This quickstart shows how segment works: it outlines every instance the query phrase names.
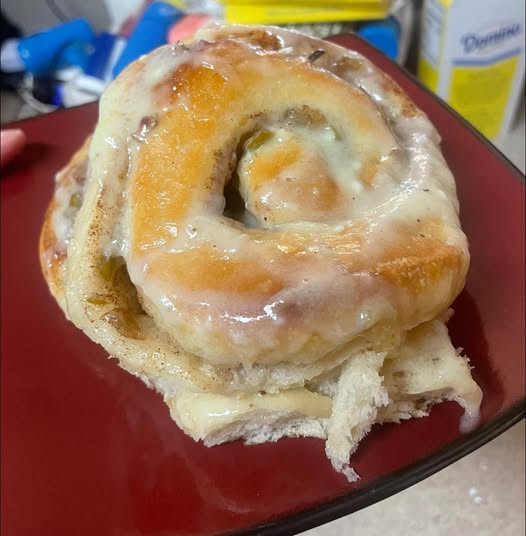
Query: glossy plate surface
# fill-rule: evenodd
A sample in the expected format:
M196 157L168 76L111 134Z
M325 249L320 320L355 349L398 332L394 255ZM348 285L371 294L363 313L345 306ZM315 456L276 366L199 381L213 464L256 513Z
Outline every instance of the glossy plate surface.
M76 534L81 535L202 535L236 531L279 534L303 530L363 507L419 481L498 435L524 415L525 373L524 332L525 266L524 235L525 191L522 175L442 104L384 56L356 37L342 36L333 40L363 53L392 76L428 114L442 135L445 156L457 179L463 225L471 244L472 262L466 288L455 304L456 313L450 323L453 342L470 356L475 378L484 391L481 427L466 437L458 432L460 408L451 402L436 407L428 418L374 428L352 460L362 479L352 486L332 469L325 455L323 441L312 439L286 439L274 444L246 446L238 442L208 449L185 436L171 420L161 397L122 370L67 320L50 296L39 271L37 242L44 211L52 193L54 173L64 164L94 126L98 109L93 104L21 122L30 142L23 155L2 172L1 199L2 424L1 526L4 536Z

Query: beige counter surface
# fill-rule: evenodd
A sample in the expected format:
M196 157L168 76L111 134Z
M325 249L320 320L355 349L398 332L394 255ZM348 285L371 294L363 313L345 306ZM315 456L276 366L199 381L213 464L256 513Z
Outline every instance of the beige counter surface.
M318 528L305 532L305 536L455 536L525 536L524 510L525 496L524 474L525 470L525 426L523 421L493 441L433 476L410 488L370 507Z

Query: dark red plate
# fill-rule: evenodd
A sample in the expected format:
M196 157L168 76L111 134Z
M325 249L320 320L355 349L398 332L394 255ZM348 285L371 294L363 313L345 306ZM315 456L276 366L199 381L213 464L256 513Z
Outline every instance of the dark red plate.
M372 504L427 477L495 437L524 416L525 376L524 328L525 316L525 190L523 176L497 151L469 128L461 119L382 54L354 36L341 36L334 40L363 53L393 77L429 116L442 134L444 154L457 179L463 225L471 244L472 262L466 288L455 304L456 314L450 323L454 344L464 348L474 367L473 373L484 392L481 427L469 435L459 434L460 408L451 402L434 408L429 418L374 428L353 458L353 465L363 479L353 486L332 469L325 455L323 441L312 439L286 439L274 444L246 446L238 442L208 449L185 436L174 424L160 396L123 371L66 319L50 296L38 269L37 240L44 212L53 188L53 174L63 165L96 123L97 109L94 104L20 122L30 142L24 153L2 173L1 202L2 422L1 526L3 536L48 535L198 535L240 531L253 534L286 534L301 531Z

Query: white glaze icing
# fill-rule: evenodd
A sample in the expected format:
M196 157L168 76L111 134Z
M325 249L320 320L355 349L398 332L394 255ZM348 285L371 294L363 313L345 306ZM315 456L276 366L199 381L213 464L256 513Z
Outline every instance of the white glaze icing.
M158 236L146 243L132 233L136 203L142 202L133 185L140 155L167 132L163 124L149 128L140 122L149 117L154 123L175 108L182 110L192 124L208 123L211 119L180 88L172 73L186 65L215 72L232 85L240 75L228 56L218 55L213 47L200 46L198 36L194 47L167 46L138 61L139 76L130 70L118 79L102 97L100 119L90 149L92 180L98 180L105 196L116 200L112 204L114 226L107 231L105 254L124 256L130 276L144 299L145 306L162 330L170 334L188 350L218 364L274 362L286 359L305 363L320 358L333 347L384 321L396 324L402 332L431 317L458 291L458 283L445 278L421 300L410 302L404 292L394 298L390 284L369 271L349 272L326 244L323 236L344 233L358 222L363 228L360 244L343 246L364 258L373 258L397 238L399 226L435 218L442 222L448 242L461 250L467 268L467 243L458 223L458 207L453 179L441 155L435 130L421 113L404 118L381 86L381 75L365 63L364 71L346 76L348 86L368 95L373 105L365 114L381 127L370 142L352 120L356 111L345 112L342 102L325 107L314 90L297 103L291 93L291 103L322 111L325 123L322 128L287 124L279 118L285 110L279 107L251 127L255 131L270 127L278 141L296 138L313 154L314 161L322 161L348 204L344 218L313 223L302 220L267 227L284 235L283 240L265 244L259 233L222 216L224 201L222 187L218 187L205 202L196 195L183 221L160 220ZM271 271L282 287L270 296L254 297L217 289L192 289L179 284L170 273L158 269L160 258L211 245L221 258L237 262L246 258ZM263 51L256 45L246 45L261 60L250 65L265 74L264 81L273 76L265 59L282 56L285 68L299 73L308 60L294 52ZM376 144L383 149L372 187L365 186L357 177L368 151L376 149ZM307 67L343 94L348 88L327 69ZM282 172L303 178L310 164L300 161ZM292 248L287 235L310 236L309 241ZM159 208L174 202L161 188L157 200ZM253 156L248 150L238 163L240 175ZM274 97L281 91L289 92L284 82L277 82ZM160 85L168 89L164 97L156 90ZM290 254L286 264L279 261L281 254ZM166 170L166 181L179 181ZM352 51L342 54L365 61ZM321 345L311 345L313 336L322 340ZM201 37L213 40L213 32L207 31ZM222 131L230 129L226 113ZM293 213L300 217L302 199ZM177 131L170 133L177 148ZM203 160L211 150L203 147ZM245 88L249 94L262 88ZM289 35L283 41L295 43ZM260 198L272 192L259 192Z

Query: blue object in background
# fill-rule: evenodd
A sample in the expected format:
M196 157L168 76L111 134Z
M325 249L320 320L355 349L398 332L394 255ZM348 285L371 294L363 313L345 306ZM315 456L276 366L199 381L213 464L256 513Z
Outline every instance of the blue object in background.
M121 55L117 61L113 69L113 77L117 76L128 64L138 59L141 55L145 54L162 45L167 43L167 37L170 27L183 16L183 12L172 5L162 2L154 2L148 6L143 15L136 25Z
M59 63L77 64L77 62L85 65L90 51L85 47L92 42L94 37L93 31L85 19L77 19L19 40L17 47L18 53L26 71L38 77L43 75L57 67Z
M397 59L399 51L399 43L401 31L399 22L392 16L384 20L367 23L360 27L357 32L360 36L378 48L393 60Z
M64 47L59 53L53 65L53 69L59 69L71 66L78 66L83 72L86 68L93 51L93 47L89 44L79 41L75 41Z
M114 47L119 38L113 34L104 32L96 36L93 45L93 53L90 57L84 73L102 80L105 78L106 70Z

